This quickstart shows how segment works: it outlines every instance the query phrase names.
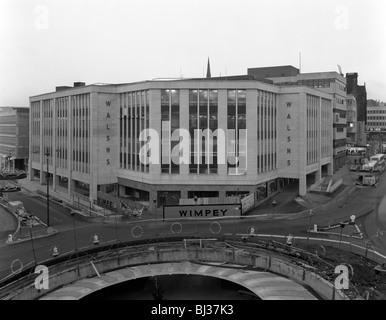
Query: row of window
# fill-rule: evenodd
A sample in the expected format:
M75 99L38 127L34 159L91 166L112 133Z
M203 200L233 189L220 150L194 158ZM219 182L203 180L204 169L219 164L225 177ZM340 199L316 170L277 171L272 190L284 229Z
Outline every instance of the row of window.
M12 124L16 124L16 115L10 115L8 116L0 116L0 125L3 124L8 124L6 125Z
M217 158L217 137L212 140L209 134L203 140L196 139L195 130L204 130L209 129L214 133L218 128L218 90L208 90L189 90L189 131L191 139L191 149L190 156L189 173L202 174L212 174L217 173L218 169Z
M307 130L307 165L315 163L318 161L319 153L318 135L319 127L319 97L311 95L307 95L307 124L306 122Z
M367 110L367 113L370 114L386 114L386 110Z
M0 135L15 135L16 133L16 126L3 126L5 127L0 126Z
M228 173L233 172L239 172L239 167L242 167L244 159L246 159L246 152L245 139L247 138L242 135L245 133L246 125L246 90L228 90L227 95L227 129L234 130L234 135L228 134L227 163Z
M57 160L56 165L61 168L67 169L68 167L67 149L69 136L68 127L68 108L69 98L67 97L56 98L56 115L57 119L56 122L57 130L56 134L57 136L56 141L57 155L58 159Z
M40 122L40 101L32 102L30 112L31 112L32 150L32 159L35 161L40 161L39 153L41 151L45 153L49 152L48 161L52 166L53 156L57 159L56 164L58 167L67 168L68 156L67 146L69 137L73 142L73 170L85 173L89 173L89 154L90 109L90 96L88 93L69 97L62 97L55 99L56 107L56 127L54 132L53 122L54 118L53 107L53 100L43 100L42 103L43 118ZM72 113L71 132L70 137L68 131L69 101L71 98ZM56 147L55 152L52 148L53 140L53 134L56 134ZM41 133L41 124L43 127L42 134L43 146L40 145Z
M84 173L90 173L90 158L88 155L90 151L90 143L89 134L91 125L90 116L90 94L81 94L71 97L72 115L71 132L72 130L72 144L73 152L74 156L72 166L72 170ZM60 147L65 148L66 146L66 140L62 140L63 145Z
M180 128L180 90L161 90L161 173L175 174L179 174L180 170L180 165L171 159L171 152L174 147L178 145L179 141L171 141L171 133Z
M321 101L321 157L323 158L331 155L331 144L330 142L332 138L331 125L330 123L331 119L331 113L332 101L328 99L322 98Z
M368 115L367 120L386 120L386 116L369 116Z
M43 120L42 118L43 126L43 142L42 151L45 155L46 154L48 149L49 153L48 160L49 164L52 165L52 147L53 137L51 133L53 131L51 131L53 127L53 110L51 100L43 100L42 102Z
M384 122L374 121L371 121L367 122L367 125L370 126L386 126L386 123Z
M305 86L307 86L317 88L329 88L331 83L335 82L335 79L313 79L309 80L298 80L298 85Z
M333 143L333 147L336 148L345 147L346 145L346 139L340 139L338 140L334 140Z
M32 161L39 162L40 160L40 125L41 127L40 118L40 103L39 101L37 102L32 102L31 105L30 110L31 124L31 132L32 136L31 139L32 157Z
M260 173L273 170L277 168L277 157L276 153L277 143L277 130L276 126L277 110L277 98L276 94L260 90L257 91L257 116L258 120L256 125L257 129L257 172Z
M338 98L336 97L335 99L338 104L344 104L345 100L343 99Z
M149 172L149 166L140 162L139 152L144 143L139 141L139 136L141 131L149 128L149 90L144 91L140 91L124 93L120 95L120 149L120 168L136 171Z
M346 99L347 107L355 107L356 105L356 100L350 99Z
M158 207L166 205L178 205L181 198L181 191L157 191L157 199L156 204ZM256 190L257 200L262 200L270 196L270 195L278 190L278 179L274 179L267 182L262 183L256 186ZM188 191L187 195L190 200L195 197L200 198L218 198L221 193L218 191L201 191L198 190L194 191ZM225 197L245 196L249 194L249 191L237 190L227 191L225 193Z
M217 137L206 137L199 139L195 138L196 130L203 131L209 128L212 133L218 129L218 90L196 90L189 90L189 132L192 139L191 143L189 172L197 174L212 174L218 172ZM259 117L257 125L258 145L258 153L259 173L275 169L277 160L276 149L276 118L277 114L275 94L258 90L257 109ZM244 165L243 161L246 157L246 114L246 90L227 90L227 129L233 130L232 134L228 135L227 146L228 153L226 156L228 172ZM171 151L179 142L170 140L170 133L180 128L180 90L161 90L161 173L178 174L180 170L179 165L171 159ZM121 106L121 121L120 125L121 141L120 163L122 168L126 168L125 163L135 162L139 163L137 150L139 150L138 129L142 126L136 125L135 134L130 133L130 128L133 124L126 125L127 119L138 119L142 113L128 115ZM134 150L130 148L137 148L134 154L129 154ZM126 134L129 140L127 149ZM133 170L129 165L127 168Z

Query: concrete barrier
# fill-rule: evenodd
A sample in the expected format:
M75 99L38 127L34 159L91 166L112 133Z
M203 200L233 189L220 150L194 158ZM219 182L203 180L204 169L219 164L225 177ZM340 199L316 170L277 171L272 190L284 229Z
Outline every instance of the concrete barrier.
M251 251L247 251L233 248L224 248L223 243L216 248L213 248L213 241L210 248L187 247L183 248L183 242L177 242L166 247L160 246L149 250L149 246L130 247L123 251L122 248L114 251L109 251L109 256L94 257L92 261L99 273L102 274L107 272L132 266L164 262L195 261L206 261L216 263L226 263L247 266L256 270L269 271L283 276L309 287L323 299L332 299L336 300L347 299L340 291L334 289L333 285L315 274L296 265L291 263L291 257L280 256L280 254L263 249L255 249ZM14 289L2 299L29 300L37 299L49 292L72 283L76 281L96 274L95 270L88 259L83 258L79 261L71 261L49 267L49 283L50 287L49 291L43 290L38 291L33 284L34 278L29 276L27 284L25 279L20 279L21 288L17 290Z

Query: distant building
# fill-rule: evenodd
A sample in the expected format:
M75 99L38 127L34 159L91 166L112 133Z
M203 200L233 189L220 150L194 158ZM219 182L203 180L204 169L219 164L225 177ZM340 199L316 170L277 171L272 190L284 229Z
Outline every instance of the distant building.
M367 136L367 141L370 147L371 151L375 154L384 152L384 145L383 143L386 136L386 104L383 102L369 99L371 100L367 100L367 124L366 128Z
M357 145L361 146L365 146L367 144L366 133L367 109L367 93L365 84L362 86L358 85L358 73L346 73L347 89L347 94L352 94L355 96L357 107Z
M24 170L28 170L29 144L29 108L25 107L0 107L0 167L7 165L9 169Z
M367 130L369 133L374 132L386 132L386 104L383 102L378 101L369 99L371 100L367 100Z
M347 117L346 96L346 80L343 76L336 72L299 73L299 69L292 66L278 66L276 67L252 68L248 68L248 74L256 76L268 78L281 87L294 86L305 86L312 87L318 90L331 94L333 98L333 102L331 111L333 114L333 141L334 163L334 172L344 165L346 161Z
M244 75L193 79L159 80L113 85L91 85L68 88L31 97L30 178L38 177L43 185L47 162L54 189L75 202L92 205L115 201L112 195L134 199L149 203L150 207L179 203L179 199L205 198L216 197L222 203L233 195L255 193L258 202L272 197L289 179L299 179L299 195L305 195L309 186L332 172L333 153L332 108L334 103L332 95L310 87L281 87L268 80ZM170 134L180 128L186 130L194 140L195 130L220 130L227 133L227 149L221 149L217 142L200 142L195 140L188 144L187 162L175 163L171 158L172 151L180 141ZM160 139L153 141L160 152L155 163L144 164L140 159L140 149L146 143L139 140L139 133L146 129L151 129L160 134ZM246 171L237 169L241 164L244 158L246 162ZM220 163L221 152L225 152L226 163ZM247 141L240 140L245 128ZM213 163L207 161L208 154L213 156ZM234 136L228 130L234 130L238 135ZM235 151L239 160L234 163ZM121 205L119 201L111 206Z
M357 143L357 110L356 99L354 95L352 94L347 94L347 143L351 144L352 145L356 145Z

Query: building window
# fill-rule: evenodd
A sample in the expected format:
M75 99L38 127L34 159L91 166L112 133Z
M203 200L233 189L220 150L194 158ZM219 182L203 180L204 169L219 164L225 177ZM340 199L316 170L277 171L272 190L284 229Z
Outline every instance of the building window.
M180 166L178 162L178 159L174 159L177 163L174 162L171 156L174 147L179 144L179 141L171 141L171 136L174 131L180 128L180 116L179 118L180 110L180 94L179 90L168 89L170 90L161 90L161 130L162 134L161 143L161 173L175 174L179 174L180 170Z
M143 172L149 172L149 165L142 164L140 160L140 149L146 142L139 141L139 136L142 131L149 128L149 90L144 91L138 91L123 93L120 96L120 107L121 111L120 124L120 167L124 169Z
M217 137L213 135L218 128L218 90L189 90L189 131L191 138L191 150L190 157L189 172L193 174L212 174L218 172L217 155ZM197 134L202 132L202 137ZM203 135L205 131L207 134Z
M262 184L257 185L256 189L257 195L257 199L260 200L266 198L268 196L267 189L267 185L266 183L262 183Z
M277 164L276 160L277 158L276 152L277 142L276 124L277 112L277 105L276 96L274 93L258 90L257 93L257 165L257 172L259 173L277 169Z
M228 121L227 125L228 131L228 149L227 160L228 174L231 168L235 168L237 173L239 168L245 166L240 162L246 160L246 139L245 135L246 131L246 90L228 90L227 95L227 117Z
M193 198L195 197L200 198L218 198L219 196L219 192L217 191L188 191L188 198L192 199Z
M158 191L157 194L157 207L158 207L166 205L177 205L179 204L179 200L181 197L181 192L179 191Z

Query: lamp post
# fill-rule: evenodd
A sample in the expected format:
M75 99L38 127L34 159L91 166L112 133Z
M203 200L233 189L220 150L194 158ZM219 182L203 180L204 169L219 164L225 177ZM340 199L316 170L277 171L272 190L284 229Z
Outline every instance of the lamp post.
M309 238L310 234L311 222L312 214L314 209L311 209L309 213L309 220L307 234L307 251L309 248Z
M47 158L47 170L46 175L47 193L47 227L48 229L50 225L49 220L49 158L50 152L49 154L49 149L47 148L45 155Z
M340 227L341 229L340 234L339 249L339 255L341 251L341 241L343 229L345 226L346 225L342 222L340 222Z
M195 228L196 236L197 238L197 221L196 210L198 197L196 196L194 196L195 208L195 220L196 224Z
M75 251L77 254L78 249L77 240L76 232L75 223L75 213L74 211L70 211L72 212L70 213L73 219L73 229L74 233L75 247Z
M233 225L233 241L235 241L235 222L236 218L234 214L233 220L234 218ZM235 211L236 210L240 212L240 217L241 215L242 209L242 205L240 204L239 206L235 207ZM237 202L237 200L234 201ZM236 202L235 204L237 204Z
M118 225L117 218L118 210L116 215L115 213L115 229L116 241L118 244Z
M34 258L35 266L37 266L37 262L35 250L34 245L33 239L32 228L32 220L31 222L29 230L30 228L30 234L32 247L33 253Z
M277 204L276 200L273 200L271 204L272 204L273 209L272 210L272 217L271 221L272 219L271 228L271 238L273 241L273 226L274 214L275 208L277 205Z
M154 207L154 221L156 226L156 213L157 207L156 206L157 200L155 199L153 199Z

